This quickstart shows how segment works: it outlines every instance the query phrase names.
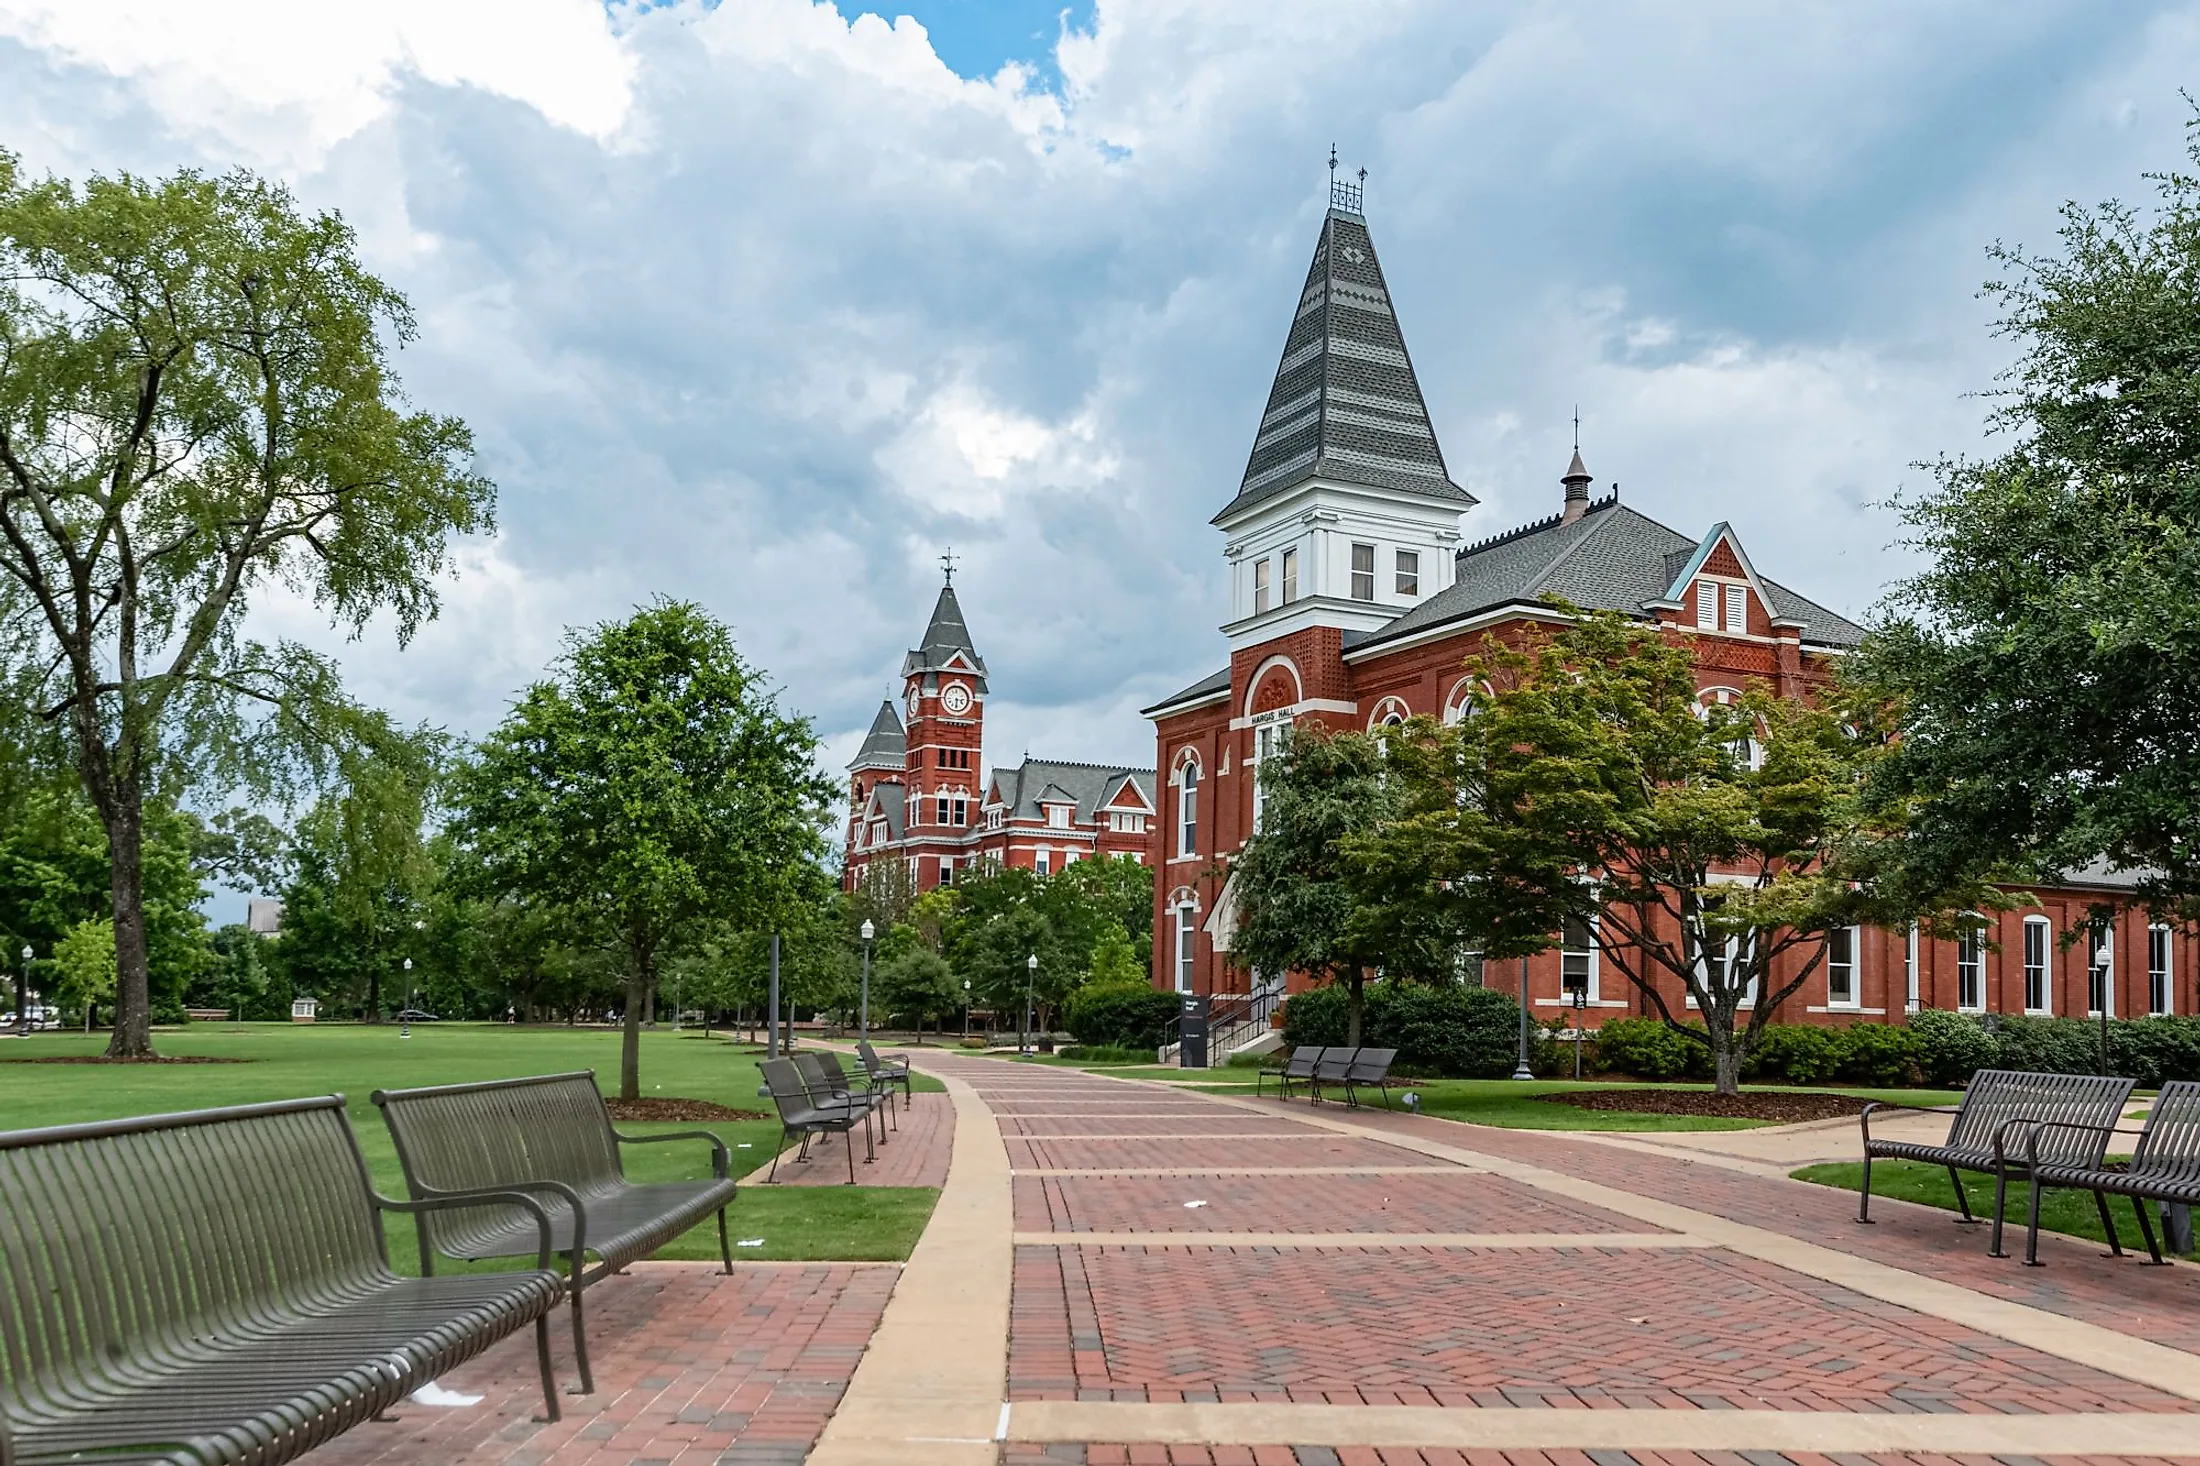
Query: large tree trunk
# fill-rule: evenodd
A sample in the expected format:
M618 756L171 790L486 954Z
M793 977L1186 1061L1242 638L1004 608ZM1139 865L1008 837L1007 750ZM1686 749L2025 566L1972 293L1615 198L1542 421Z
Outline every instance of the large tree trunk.
M626 985L624 1014L622 1020L620 1099L639 1100L639 1064L641 1028L645 999L655 979L648 956L640 956L632 963Z
M1348 1019L1347 1046L1356 1048L1361 1045L1364 1007L1364 975L1356 968L1348 976Z
M102 812L110 846L111 896L117 963L114 1026L106 1057L117 1059L151 1058L149 970L142 892L142 802L135 787L109 788Z
M1723 1033L1715 1029L1711 1033L1713 1049L1715 1092L1722 1095L1738 1095L1741 1056L1731 1029Z

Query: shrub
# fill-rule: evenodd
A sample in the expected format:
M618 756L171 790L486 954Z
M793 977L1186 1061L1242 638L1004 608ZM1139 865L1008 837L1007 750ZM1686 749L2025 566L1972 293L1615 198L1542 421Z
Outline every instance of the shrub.
M1066 1006L1065 1027L1079 1045L1154 1050L1169 1041L1169 1032L1180 1011L1179 996L1139 983L1090 983L1076 992Z
M1831 1082L1839 1075L1850 1049L1848 1030L1800 1024L1770 1025L1761 1033L1744 1068L1748 1078L1779 1080L1800 1084L1822 1084Z
M1668 1080L1687 1077L1707 1077L1710 1072L1709 1048L1674 1031L1661 1019L1643 1017L1611 1019L1596 1031L1597 1051L1601 1068L1645 1080Z
M2128 1020L2111 1024L2111 1059L2120 1073L2133 1076L2141 1087L2156 1088L2167 1081L2200 1079L2200 1017L2163 1017Z
M1965 1085L1978 1069L1997 1067L1999 1049L1995 1038L1976 1017L1942 1010L1924 1009L1909 1016L1907 1029L1917 1044L1919 1066L1925 1083L1942 1087Z
M1909 1029L1876 1023L1859 1023L1836 1031L1844 1036L1844 1049L1837 1076L1846 1083L1875 1087L1896 1087L1917 1084L1921 1076L1921 1044Z
M1109 1045L1073 1045L1060 1048L1057 1052L1060 1058L1096 1063L1151 1064L1156 1061L1157 1048L1138 1048Z
M1367 985L1362 1044L1398 1049L1398 1071L1450 1077L1502 1078L1513 1070L1520 1009L1504 993L1478 987L1378 982ZM1335 1046L1347 1043L1348 991L1334 984L1293 995L1285 1005L1283 1035L1288 1046Z
M1994 1067L2057 1074L2094 1074L2101 1068L2097 1022L2065 1018L2045 1018L2003 1015L1994 1033L1996 1052Z

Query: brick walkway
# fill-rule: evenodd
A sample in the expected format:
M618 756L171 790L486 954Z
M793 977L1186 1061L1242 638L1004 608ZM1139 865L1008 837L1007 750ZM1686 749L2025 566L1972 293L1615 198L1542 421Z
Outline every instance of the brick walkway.
M727 1277L712 1263L646 1263L594 1286L587 1294L596 1393L563 1396L561 1422L542 1424L532 1330L524 1331L438 1381L453 1392L486 1395L482 1404L466 1408L398 1407L394 1423L367 1423L305 1457L315 1466L393 1466L397 1463L460 1463L464 1466L705 1466L793 1466L806 1455L845 1388L894 1286L893 1266L830 1264L743 1265ZM563 1311L552 1325L557 1377L568 1387L576 1379Z
M2200 1357L2183 1387L2159 1381L2162 1366L2104 1358L2091 1325L2200 1354L2200 1292L2191 1269L2145 1270L2069 1240L2045 1244L2045 1271L1984 1257L1982 1236L1929 1209L1879 1202L1882 1226L1857 1228L1848 1194L1573 1135L1485 1129L1401 1114L1212 1099L1092 1076L945 1058L936 1067L974 1087L991 1110L1011 1169L1013 1251L1002 1462L1010 1466L1202 1463L1206 1466L1781 1466L2200 1459L2200 1404ZM1823 1427L1839 1440L1900 1439L1898 1419L1919 1419L1966 1450L1663 1450L1632 1448L1612 1411L1633 1413L1647 1442L1692 1429L1778 1437ZM1784 1239L1953 1283L1976 1292L1980 1308L1848 1279L1838 1268L1783 1261ZM2082 1457L2090 1421L2161 1420L2145 1440L2174 1443L2174 1458L2130 1451ZM1667 1214L1758 1228L1769 1241L1741 1251L1643 1219ZM1552 1421L1545 1449L1432 1446L1484 1422L1536 1432ZM1555 1449L1585 1410L1616 1449ZM1259 1235L1264 1246L1200 1243L1200 1234ZM2008 1302L2036 1311L2050 1326L2008 1324ZM1079 1439L1062 1432L1066 1419L1097 1422ZM1400 1444L1359 1444L1388 1430Z
M876 1147L873 1164L863 1165L864 1139L859 1130L852 1139L856 1148L856 1185L870 1187L940 1187L945 1181L951 1158L953 1117L946 1095L935 1092L917 1092L904 1110L902 1098L895 1098L896 1112L883 1144ZM809 1163L796 1162L792 1147L780 1158L776 1175L777 1185L845 1185L848 1174L842 1135L823 1135L812 1141ZM769 1162L744 1179L743 1184L765 1184Z

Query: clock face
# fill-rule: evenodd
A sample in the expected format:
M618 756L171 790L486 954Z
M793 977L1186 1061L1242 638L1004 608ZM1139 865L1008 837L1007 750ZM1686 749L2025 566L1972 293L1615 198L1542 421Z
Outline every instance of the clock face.
M948 686L942 694L942 705L949 714L960 715L968 711L972 702L971 694L966 687L959 683Z

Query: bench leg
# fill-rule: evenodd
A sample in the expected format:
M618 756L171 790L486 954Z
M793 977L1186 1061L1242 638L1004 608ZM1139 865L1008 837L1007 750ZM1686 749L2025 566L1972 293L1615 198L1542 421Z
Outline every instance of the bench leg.
M579 1384L574 1394L590 1394L594 1392L592 1373L587 1345L583 1301L583 1291L577 1276L571 1289L571 1319Z
M549 1315L546 1313L536 1320L536 1349L547 1422L556 1423L562 1417L552 1368L549 1323Z
M781 1143L775 1150L770 1169L767 1176L767 1184L775 1184L776 1178L776 1166L780 1155L784 1148L784 1144L790 1132L783 1129Z
M1871 1181L1872 1159L1870 1154L1867 1150L1863 1157L1859 1209L1856 1221L1861 1224L1871 1224L1872 1220L1869 1215L1869 1205L1871 1197Z
M2167 1265L2150 1219L2146 1214L2146 1205L2138 1196L2132 1196L2130 1200L2151 1260L2148 1265L2160 1266Z
M2116 1229L2104 1193L2095 1190L2093 1195L2111 1251L2109 1255L2120 1259L2124 1255Z
M2028 1267L2038 1267L2045 1266L2037 1259L2037 1247L2040 1217L2042 1188L2036 1175L2030 1179L2027 1242L2024 1265Z
M726 1213L726 1209L722 1206L717 1213L717 1228L720 1241L725 1274L730 1275L732 1260L730 1254L730 1246Z
M1970 1210L1966 1190L1963 1185L1960 1173L1956 1167L1949 1166L1948 1171L1961 1215L1959 1224L1970 1225L1977 1225L1979 1221Z
M2008 1256L2002 1246L2004 1226L2007 1174L2006 1166L1997 1168L1995 1176L1995 1197L1989 1253L1989 1257L2002 1258Z
M844 1143L848 1160L848 1185L854 1185L853 1126L851 1125L843 1130ZM869 1131L866 1124L866 1137L868 1142Z

